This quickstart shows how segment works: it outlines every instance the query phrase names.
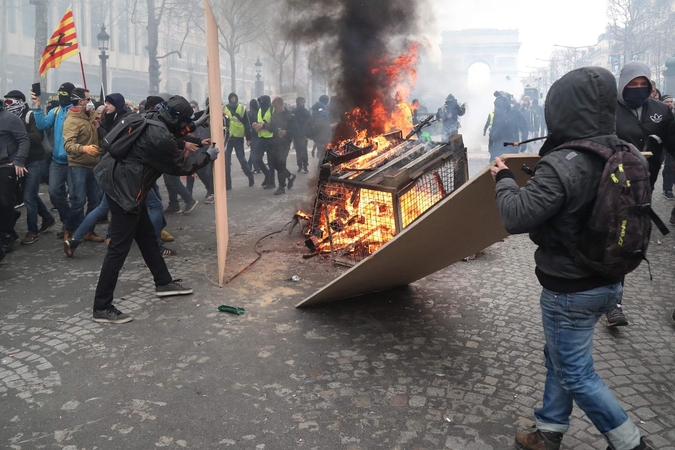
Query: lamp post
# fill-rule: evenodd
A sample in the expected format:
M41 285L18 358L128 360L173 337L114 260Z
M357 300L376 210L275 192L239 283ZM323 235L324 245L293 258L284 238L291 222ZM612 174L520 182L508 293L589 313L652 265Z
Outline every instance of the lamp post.
M104 95L107 95L107 61L109 57L107 53L109 47L110 35L106 31L105 25L101 24L101 30L97 36L100 52L99 57L101 61L102 77L102 84ZM105 99L101 99L102 102Z
M261 79L261 69L263 65L259 57L258 57L255 63L256 70L255 93L256 97L258 98L263 95L264 91L264 83Z

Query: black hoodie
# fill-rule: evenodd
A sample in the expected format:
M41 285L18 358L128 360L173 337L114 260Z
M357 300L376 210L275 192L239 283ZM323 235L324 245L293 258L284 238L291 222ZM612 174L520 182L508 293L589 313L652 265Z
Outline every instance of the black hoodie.
M510 171L504 170L498 173L496 187L497 203L503 224L508 232L513 234L530 233L531 240L538 245L535 255L538 277L543 287L556 292L579 292L618 282L622 278L608 278L600 277L578 265L568 249L579 242L582 231L592 211L605 162L601 158L593 154L575 150L552 150L570 141L584 139L592 140L611 148L620 145L615 132L615 115L617 103L617 94L614 76L607 70L595 66L575 70L565 75L551 87L546 102L546 120L551 136L547 139L540 152L542 158L536 167L534 175L524 188L519 188Z

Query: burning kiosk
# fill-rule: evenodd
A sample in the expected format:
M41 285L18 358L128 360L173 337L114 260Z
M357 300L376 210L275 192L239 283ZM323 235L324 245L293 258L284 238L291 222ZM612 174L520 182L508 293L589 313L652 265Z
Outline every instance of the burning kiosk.
M334 261L353 266L372 254L419 218L428 210L462 185L468 180L467 153L460 135L455 135L448 143L441 143L404 139L400 131L394 131L368 141L347 141L328 151L321 168L317 193L309 223L306 242L307 247L314 252L331 254Z

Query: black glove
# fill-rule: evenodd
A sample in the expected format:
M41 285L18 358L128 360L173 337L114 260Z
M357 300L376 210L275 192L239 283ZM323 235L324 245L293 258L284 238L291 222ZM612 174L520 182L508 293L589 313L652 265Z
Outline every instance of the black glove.
M220 151L217 147L211 147L205 152L207 152L211 159L211 161L215 161L217 158Z

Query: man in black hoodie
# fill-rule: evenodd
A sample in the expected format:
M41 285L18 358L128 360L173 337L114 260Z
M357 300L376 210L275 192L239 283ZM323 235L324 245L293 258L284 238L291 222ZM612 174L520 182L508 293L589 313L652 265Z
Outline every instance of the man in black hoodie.
M18 116L23 122L30 141L30 148L25 163L26 172L24 179L24 202L26 206L27 232L20 244L25 245L33 243L39 239L39 234L53 226L56 222L52 214L39 197L39 187L45 168L45 150L43 146L43 132L38 129L31 109L26 102L25 96L21 91L13 90L5 94L5 102L7 110ZM43 219L41 225L38 229L38 215Z
M675 117L672 110L665 104L657 100L650 98L653 88L650 78L652 73L647 65L640 61L632 61L624 65L620 75L618 89L618 105L616 117L617 136L621 139L631 143L639 150L652 152L653 156L648 159L650 172L650 182L653 189L658 177L662 162L664 150L675 156ZM624 313L621 298L615 308L606 314L607 322L610 327L627 325L628 321ZM675 224L675 208L671 217L671 222Z
M592 351L595 325L602 315L613 307L622 294L622 277L606 278L580 266L568 250L579 242L596 200L597 191L605 165L604 161L593 153L557 147L574 140L590 140L615 150L622 145L615 133L616 87L613 75L604 68L589 67L572 71L553 84L546 100L546 118L550 136L540 150L541 158L530 181L522 189L516 184L513 173L497 158L492 173L496 181L496 197L501 219L507 231L512 234L529 233L531 239L538 247L535 253L536 274L543 289L540 301L545 342L544 352L547 371L542 408L535 410L536 432L516 434L516 447L525 450L559 450L564 433L568 431L574 402L582 409L614 450L641 450L652 449L643 440L639 430L606 385L594 370Z
M296 153L296 160L298 168L298 172L308 173L308 123L311 119L311 115L309 111L306 107L306 100L302 97L298 97L296 100L296 107L293 111L296 127L293 138L293 141Z

